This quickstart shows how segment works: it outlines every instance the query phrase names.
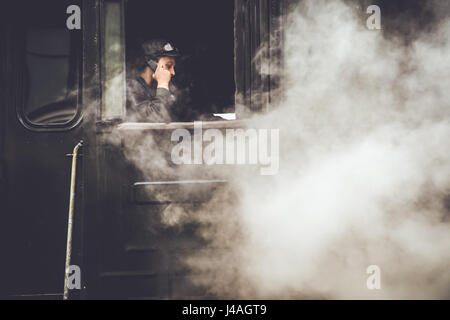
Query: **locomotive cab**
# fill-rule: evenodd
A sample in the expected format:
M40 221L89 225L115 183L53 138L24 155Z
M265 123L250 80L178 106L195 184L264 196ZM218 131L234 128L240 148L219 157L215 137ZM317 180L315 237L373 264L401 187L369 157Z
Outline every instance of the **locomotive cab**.
M67 210L73 206L73 240L71 244L71 264L81 267L81 290L71 290L68 298L145 298L158 299L215 297L212 293L194 285L192 279L202 276L186 271L179 259L187 252L201 250L206 243L196 235L194 224L179 229L163 220L175 207L192 213L203 203L210 201L213 190L226 190L227 181L210 166L200 163L185 170L170 163L172 142L171 135L176 129L187 130L194 136L197 121L202 121L202 128L223 131L232 128L245 128L245 119L254 113L265 112L270 108L273 90L279 86L278 76L260 72L263 66L281 67L281 30L286 7L286 1L256 0L223 1L219 4L208 1L187 1L85 0L81 1L46 1L45 5L24 1L17 5L2 27L3 76L8 88L2 92L1 178L4 182L2 216L3 235L14 245L4 247L8 260L1 275L8 275L2 295L18 297L62 298L67 235ZM132 69L139 41L155 37L171 39L185 55L177 62L176 85L188 92L189 98L173 123L126 123L126 79L133 76ZM76 4L81 8L81 30L68 30L66 26L66 7ZM81 139L84 145L76 158L76 178L70 179L72 149ZM24 16L20 8L27 5L30 16ZM226 113L229 120L216 117ZM73 201L68 197L72 186Z

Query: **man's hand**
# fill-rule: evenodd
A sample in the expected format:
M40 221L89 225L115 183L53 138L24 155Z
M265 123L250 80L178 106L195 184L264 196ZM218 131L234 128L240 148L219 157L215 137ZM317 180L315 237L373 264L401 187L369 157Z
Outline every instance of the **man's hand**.
M157 66L156 70L153 75L153 77L158 83L158 88L165 88L169 91L169 83L171 80L171 76L172 78L171 72L165 68L163 59L160 59Z

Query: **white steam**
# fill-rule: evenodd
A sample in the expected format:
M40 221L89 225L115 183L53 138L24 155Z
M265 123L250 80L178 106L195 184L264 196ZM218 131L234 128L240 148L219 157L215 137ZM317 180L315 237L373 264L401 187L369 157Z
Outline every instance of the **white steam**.
M213 198L199 210L183 211L172 205L162 215L162 221L171 226L194 222L200 225L198 233L211 244L203 251L187 255L184 260L193 273L202 273L195 284L204 286L214 295L227 298L450 298L450 148L450 21L444 19L434 32L423 36L406 46L393 38L387 40L380 31L369 31L352 8L340 1L305 0L290 14L286 32L285 59L286 72L283 78L283 100L275 103L273 111L254 120L258 127L280 129L280 166L278 176L265 177L238 169L219 167L205 168L210 177L229 179L229 189L216 192ZM148 178L161 179L165 176L195 176L197 168L186 166L184 173L174 167L167 167L166 155L157 151L161 138L147 135L125 144L125 154ZM381 290L368 290L366 286L368 265L378 265L381 270Z
M281 129L280 144L280 173L269 180L253 176L230 176L231 186L239 191L239 203L232 206L223 194L218 194L197 219L203 223L203 234L211 243L211 250L186 258L193 270L210 274L197 282L221 297L245 298L450 298L450 224L448 202L450 184L450 22L445 20L433 34L420 38L408 46L402 46L394 40L386 40L380 31L369 31L350 7L339 1L302 1L290 16L286 35L284 93L285 98L273 112L257 119L259 126ZM366 268L374 264L381 268L381 290L368 290L366 286Z

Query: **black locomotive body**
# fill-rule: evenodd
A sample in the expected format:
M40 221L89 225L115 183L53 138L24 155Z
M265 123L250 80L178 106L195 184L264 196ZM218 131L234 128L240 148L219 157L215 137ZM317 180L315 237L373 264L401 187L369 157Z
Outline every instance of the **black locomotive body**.
M153 26L146 30L135 20L146 19L144 14L134 19L126 10L134 10L134 16L151 8L174 16L166 35L181 43L193 57L210 57L211 48L221 53L213 57L222 67L206 81L200 82L198 96L205 107L225 99L227 105L236 105L237 120L249 114L238 107L245 105L250 112L263 112L269 108L273 89L279 86L279 79L259 73L262 63L253 59L263 43L269 43L266 53L257 58L279 67L281 63L280 51L283 23L288 5L287 1L261 0L247 0L223 1L214 11L209 1L162 1L134 1L84 0L80 1L17 1L8 5L2 2L1 54L0 191L1 257L0 294L9 298L50 298L61 299L63 295L73 153L74 146L82 140L83 144L76 156L76 171L73 193L73 237L71 249L71 264L80 266L82 289L70 291L69 298L147 298L160 299L213 297L210 293L194 286L191 277L198 277L178 268L177 259L181 251L202 249L202 242L189 227L179 231L161 225L160 214L171 202L193 207L208 191L227 183L208 174L209 167L201 165L188 176L164 176L155 170L150 174L143 174L122 152L133 134L148 132L168 139L168 128L193 128L192 122L124 126L128 48L132 48L132 40L160 34ZM81 8L81 29L67 30L66 20L71 15L65 11L71 4ZM185 182L199 185L197 193L181 199ZM238 125L236 121L203 124L221 129ZM206 86L216 78L223 78L211 87ZM157 150L146 150L150 160ZM167 194L163 201L151 195ZM167 146L152 145L160 152ZM196 70L185 68L185 74ZM118 139L111 143L112 133ZM204 30L200 36L194 30ZM225 110L220 105L215 111Z

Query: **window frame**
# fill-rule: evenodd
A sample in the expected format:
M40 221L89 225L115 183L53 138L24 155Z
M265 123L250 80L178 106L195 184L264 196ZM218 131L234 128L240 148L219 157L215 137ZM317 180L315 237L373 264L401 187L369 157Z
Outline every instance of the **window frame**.
M240 118L246 118L255 113L265 113L273 109L272 102L275 98L277 89L282 88L283 84L279 74L264 74L261 69L262 65L275 70L284 70L283 59L284 33L288 4L291 0L235 0L235 70L236 92L235 98L236 106L236 115ZM268 44L261 47L264 43Z
M100 11L99 17L101 32L100 50L101 68L100 76L101 82L101 101L99 113L99 118L100 122L112 122L125 119L126 115L126 74L125 51L125 0L101 0L99 5ZM116 29L111 29L112 33L108 33L108 26L111 26L111 21L107 20L107 10L108 5L112 10L114 5L118 6L119 11L117 17L119 21ZM120 46L116 49L118 56L116 62L112 59L114 51L110 47L106 48L109 41L116 41ZM113 90L117 88L111 89L115 76L120 78L121 91ZM115 102L108 104L111 101Z
M223 110L220 112L216 112L210 111L210 115L216 114L231 113L235 114L236 119L240 118L239 106L237 105L238 93L236 83L236 72L240 72L236 67L236 45L235 40L232 42L233 62L233 83L234 91L230 96L232 97L231 102L234 107L233 112L228 112ZM120 2L122 6L121 8L122 12L121 21L122 31L124 35L123 43L121 43L122 49L126 57L126 39L127 31L126 27L127 23L126 19L128 15L127 10L127 5L129 0L101 0L103 4L110 2ZM103 115L104 109L102 105L102 117L101 122L107 123L116 121L118 119L123 120L123 123L131 123L127 118L126 98L128 93L128 88L125 88L125 101L123 110L123 114L114 118L108 118ZM233 33L233 37L236 37L236 26L235 22L236 16L236 6L233 2L233 9L231 18L232 22L232 27L231 32ZM164 124L178 124L182 125L186 123L186 120L182 119L178 121L171 121ZM123 59L122 64L125 76L128 74L126 59ZM148 121L138 121L141 123L163 124L163 123ZM192 124L196 121L212 121L210 120L200 120L200 116L199 118L188 122ZM227 1L247 1L245 0L224 0ZM104 14L104 8L100 11ZM104 82L104 75L102 78L102 82ZM104 52L102 52L102 57L104 57ZM223 120L214 120L220 122ZM105 72L104 67L102 72ZM104 23L101 25L104 27ZM226 121L232 121L231 119ZM105 34L104 29L103 34Z
M83 118L82 102L83 82L83 67L82 63L83 59L83 39L82 30L70 31L71 32L70 36L76 38L70 40L77 44L76 65L77 78L76 81L76 111L72 119L64 123L35 123L28 118L25 109L25 81L24 76L26 68L25 60L26 58L26 27L21 27L15 33L14 31L12 36L16 38L15 54L20 58L16 60L19 65L16 68L17 79L16 84L16 101L15 105L16 115L18 120L22 126L31 131L38 132L59 132L72 130L82 122Z

